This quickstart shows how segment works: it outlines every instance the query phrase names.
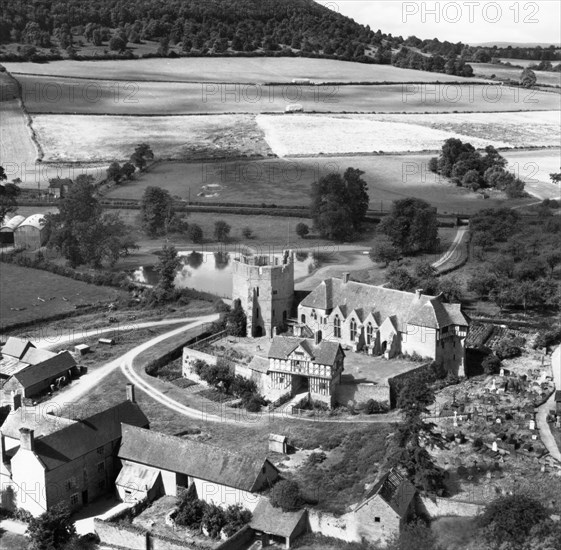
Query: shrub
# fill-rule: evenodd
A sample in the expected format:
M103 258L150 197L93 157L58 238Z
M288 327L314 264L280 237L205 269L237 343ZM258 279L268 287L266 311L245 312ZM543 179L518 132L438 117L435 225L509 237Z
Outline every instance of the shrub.
M507 359L511 358L518 357L523 353L520 347L516 345L514 345L512 341L508 341L502 340L496 348L495 351L496 354L499 359Z
M299 237L304 238L309 234L309 227L306 223L301 222L297 224L295 229L296 233Z
M54 550L62 547L67 543L72 540L76 533L74 523L71 518L71 512L67 507L60 505L56 505L36 518L30 520L27 532L31 540L31 547L34 550Z
M201 227L197 224L190 224L188 228L187 233L189 238L193 243L198 244L202 243L203 239L203 231Z
M364 413L369 415L372 414L384 413L388 412L389 408L388 403L378 401L373 399L369 399L366 403L364 407Z
M249 226L245 226L242 230L242 236L247 239L249 239L253 238L253 231Z
M323 463L327 458L326 454L323 452L312 452L308 458L308 462L310 465L314 465Z
M299 509L302 505L302 499L298 485L295 482L287 480L281 480L274 485L270 494L270 501L272 506L280 508L284 511L294 511Z
M494 354L490 354L483 359L482 364L483 369L486 374L495 374L499 372L501 366L501 362L499 358Z

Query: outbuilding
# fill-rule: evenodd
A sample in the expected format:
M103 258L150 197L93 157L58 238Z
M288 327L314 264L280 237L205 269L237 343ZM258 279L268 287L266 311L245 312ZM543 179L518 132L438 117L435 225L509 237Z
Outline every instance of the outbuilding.
M11 217L6 216L3 221L0 227L0 244L14 244L14 232L17 227L25 220L25 217L20 215L16 215Z
M279 434L269 434L269 451L283 454L287 454L288 446L288 442L287 437Z
M45 225L45 217L41 214L33 214L20 223L14 232L14 244L18 247L24 248L32 250L36 250L45 244L47 235Z

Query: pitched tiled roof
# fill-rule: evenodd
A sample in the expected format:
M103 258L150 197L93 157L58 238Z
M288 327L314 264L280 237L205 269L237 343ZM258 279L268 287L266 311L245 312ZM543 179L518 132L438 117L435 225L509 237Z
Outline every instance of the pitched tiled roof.
M7 437L19 440L20 436L19 430L23 427L30 429L34 431L34 437L39 437L48 435L77 422L71 419L46 413L38 407L31 407L23 406L18 409L10 413L4 422L0 427L0 432Z
M248 366L249 369L260 372L264 373L268 373L269 363L269 359L255 355L252 359Z
M121 437L121 428L122 422L134 426L143 427L149 425L148 419L137 404L130 401L125 401L101 412L74 423L49 435L35 439L35 453L43 463L48 471L76 459L88 453Z
M27 388L45 380L60 376L65 376L67 371L76 366L76 362L69 352L62 352L43 362L35 365L31 365L15 373L14 376L23 387Z
M118 476L115 482L115 485L136 490L148 491L154 486L157 480L160 475L160 471L135 463L125 463Z
M259 458L250 455L234 452L221 448L195 441L167 435L159 432L123 425L123 437L118 456L122 459L174 472L181 473L207 481L221 484L250 492L254 490L257 479L267 459L263 457Z
M300 346L311 356L313 362L325 365L333 365L341 346L336 342L323 340L316 346L314 340L295 337L288 337L278 336L273 338L268 354L269 357L280 359L286 359L294 350Z
M0 376L8 378L20 370L27 367L28 364L22 362L16 357L5 355L0 361Z
M291 512L284 512L282 509L273 507L267 498L261 496L254 511L250 525L252 529L277 536L288 537L292 536L302 518L306 514L306 510L302 510Z
M29 347L35 347L30 341L16 337L11 336L7 340L1 351L2 351L2 355L7 355L21 359Z
M345 283L342 279L330 278L322 282L301 302L301 306L326 310L331 310L339 306L344 313L356 310L362 310L364 318L371 310L380 323L393 314L400 326L407 322L433 328L437 328L453 324L468 324L467 320L461 312L459 304L443 304L439 297L402 291L351 281Z
M36 365L57 356L57 354L48 350L44 349L40 349L33 347L29 348L21 359L21 361L27 363L31 365Z

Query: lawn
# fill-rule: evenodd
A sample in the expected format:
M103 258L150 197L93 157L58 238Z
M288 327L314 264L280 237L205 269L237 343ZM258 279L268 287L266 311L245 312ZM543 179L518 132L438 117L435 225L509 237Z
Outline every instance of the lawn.
M103 286L97 286L57 275L47 272L0 262L0 294L2 298L0 305L0 316L2 324L2 330L6 330L11 325L32 321L36 322L55 315L73 312L80 306L101 304L113 301L126 294L121 290Z
M308 85L272 86L249 84L236 84L222 85L210 83L146 82L123 82L54 76L17 75L22 87L22 97L28 111L32 113L135 115L157 115L283 112L287 106L296 103L301 104L305 112L371 112L386 113L399 112L498 111L554 109L559 105L555 94L495 86L445 84L343 85L338 84L321 86Z
M464 550L473 538L476 527L474 519L469 517L441 517L432 522L431 527L440 545L447 550Z
M72 60L56 61L43 64L27 63L4 63L7 70L14 74L35 74L102 79L137 82L146 81L171 82L201 82L280 83L291 83L293 79L310 79L315 82L472 82L473 79L401 68L385 65L364 64L337 60L281 57L277 58L257 57L248 58L240 57L193 57L195 58L163 59L76 61Z
M265 134L265 139L275 154L281 157L326 154L332 155L358 153L391 153L435 151L440 149L444 140L453 137L470 142L476 149L491 145L499 148L549 146L558 147L561 135L559 129L559 111L541 111L533 113L526 112L512 113L471 113L420 115L366 115L315 115L297 114L281 116L259 115L255 119Z
M26 536L17 534L4 530L0 528L0 549L7 550L28 550L30 541Z
M114 187L107 193L107 197L137 199L148 185L164 187L175 197L188 200L206 202L230 202L244 204L308 205L310 187L313 181L331 172L344 172L349 166L363 170L370 198L370 208L377 210L389 210L392 201L411 196L424 199L438 208L439 212L471 212L504 204L506 199L499 194L483 201L479 195L440 178L428 171L429 154L406 155L349 156L324 158L320 157L204 162L168 162L160 163L133 181ZM504 155L512 162L519 162L521 175L532 175L532 167L542 165L542 159L549 159L547 166L558 161L555 151L508 152ZM257 235L268 228L257 222L262 216L241 218L237 225L254 227ZM210 219L213 224L215 215L190 214L190 218ZM288 222L284 219L275 223L286 229ZM540 170L541 178L549 178L548 170ZM554 192L556 187L545 182L546 187ZM293 227L301 220L294 219L289 225ZM286 230L276 233L278 237L286 235ZM235 216L230 219L243 217Z

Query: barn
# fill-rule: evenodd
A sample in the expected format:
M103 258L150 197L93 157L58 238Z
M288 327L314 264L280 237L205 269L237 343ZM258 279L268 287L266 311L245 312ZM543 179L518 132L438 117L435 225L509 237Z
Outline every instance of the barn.
M14 232L14 242L17 247L26 248L32 250L36 250L45 244L46 238L45 220L43 214L33 214L20 223Z
M2 223L0 227L0 242L2 245L7 244L14 244L14 232L17 227L25 220L25 217L20 215L16 215L11 217L6 216Z

